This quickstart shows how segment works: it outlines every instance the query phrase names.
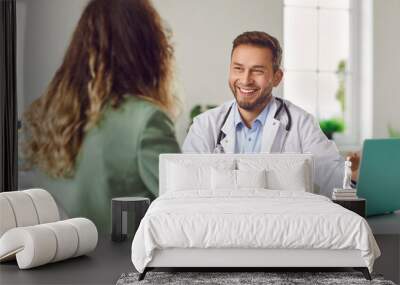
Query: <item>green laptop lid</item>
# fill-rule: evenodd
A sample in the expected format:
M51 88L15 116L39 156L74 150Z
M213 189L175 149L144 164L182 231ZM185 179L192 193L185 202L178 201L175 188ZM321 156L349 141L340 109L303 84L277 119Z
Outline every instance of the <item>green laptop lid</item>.
M357 185L357 196L367 199L366 208L367 216L389 213L394 211L400 209L400 139L372 139L364 141L363 149L358 182Z

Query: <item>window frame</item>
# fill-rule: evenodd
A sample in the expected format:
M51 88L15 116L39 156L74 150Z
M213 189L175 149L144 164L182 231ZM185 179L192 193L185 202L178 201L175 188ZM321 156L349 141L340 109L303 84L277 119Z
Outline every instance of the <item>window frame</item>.
M351 79L346 81L346 93L346 110L344 114L344 118L346 125L346 130L342 133L338 133L334 134L334 140L340 149L349 151L358 149L360 144L360 118L358 114L360 114L360 92L361 88L360 83L360 66L361 56L360 47L361 37L359 20L360 21L360 0L349 0L349 50L348 65L347 69L350 70L350 74ZM284 0L283 3L283 35L285 32L285 19L286 7L297 7L294 5L286 5ZM286 53L286 46L284 42L283 47L283 52ZM306 71L296 70L296 72L306 73L311 71ZM285 89L283 83L283 97L285 97ZM319 91L317 88L317 100L319 100ZM318 114L318 105L316 111ZM316 41L320 41L318 37ZM312 115L317 116L317 113Z

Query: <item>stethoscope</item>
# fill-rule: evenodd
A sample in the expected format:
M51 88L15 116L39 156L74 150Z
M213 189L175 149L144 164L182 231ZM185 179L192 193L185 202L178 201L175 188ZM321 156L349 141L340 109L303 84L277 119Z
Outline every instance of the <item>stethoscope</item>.
M221 142L226 136L226 134L222 131L222 127L223 127L229 115L234 104L232 104L229 108L223 119L217 139L217 142L214 151L214 153L224 153L224 150L222 144L221 146ZM275 99L279 102L279 106L274 115L274 119L277 119L283 109L286 113L288 118L288 122L286 125L286 131L289 132L291 128L292 120L290 112L286 104L283 99L275 97Z

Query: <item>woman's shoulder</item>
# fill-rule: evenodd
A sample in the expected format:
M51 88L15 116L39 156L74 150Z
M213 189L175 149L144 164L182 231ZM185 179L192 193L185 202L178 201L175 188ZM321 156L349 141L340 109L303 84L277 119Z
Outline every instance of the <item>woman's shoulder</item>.
M146 124L154 115L165 116L167 117L160 107L148 100L135 96L127 96L122 103L115 107L111 107L105 112L105 116L110 118L119 118L117 119L126 118L131 122L135 122L138 124Z
M140 97L136 96L130 96L126 97L121 105L121 109L122 107L128 111L132 111L143 113L151 113L159 111L161 111L159 107L154 103L150 101Z

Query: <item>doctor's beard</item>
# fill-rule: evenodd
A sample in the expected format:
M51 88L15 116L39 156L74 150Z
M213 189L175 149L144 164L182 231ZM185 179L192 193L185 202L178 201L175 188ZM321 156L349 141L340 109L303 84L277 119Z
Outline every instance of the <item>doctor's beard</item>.
M237 86L236 85L232 86L229 84L231 90L235 98L237 103L240 108L249 111L253 111L263 109L269 102L271 98L272 90L258 90L258 92L262 92L261 94L257 95L256 99L253 101L243 100L239 100L238 97L240 98L237 93L240 92Z

